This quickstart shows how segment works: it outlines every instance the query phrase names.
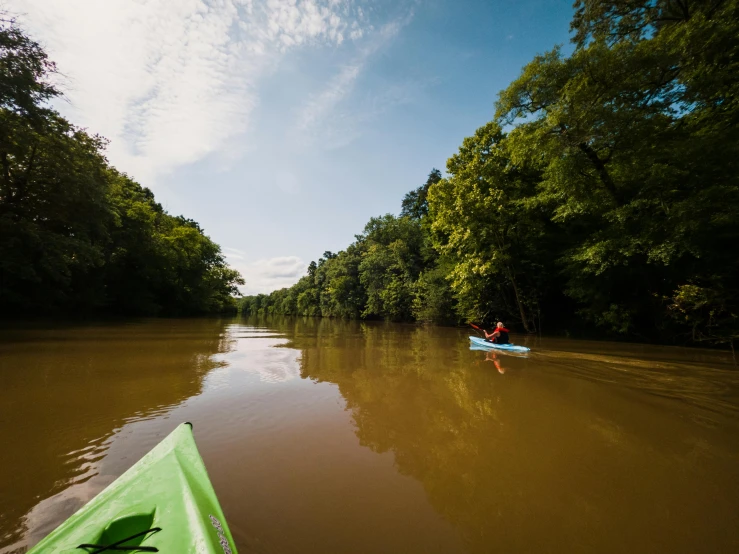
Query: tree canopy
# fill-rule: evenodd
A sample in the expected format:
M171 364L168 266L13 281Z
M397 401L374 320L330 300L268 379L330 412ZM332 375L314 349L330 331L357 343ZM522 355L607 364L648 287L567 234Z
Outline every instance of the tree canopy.
M0 239L0 312L6 315L61 312L88 313L100 311L127 314L193 314L235 309L236 285L244 283L239 274L227 266L219 248L194 221L169 215L154 199L153 193L109 165L104 155L106 140L76 127L48 106L48 100L61 95L52 82L56 68L39 45L25 34L13 19L0 18Z

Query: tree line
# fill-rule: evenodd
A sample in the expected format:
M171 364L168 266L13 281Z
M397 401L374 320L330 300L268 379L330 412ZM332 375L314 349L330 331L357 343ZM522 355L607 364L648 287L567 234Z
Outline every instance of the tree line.
M739 0L577 0L571 27L574 50L565 56L559 47L535 57L497 98L494 118L469 136L447 162L446 177L434 169L425 184L404 196L400 215L372 218L355 242L339 253L326 252L296 285L270 294L246 297L239 305L243 313L297 315L444 322L505 320L522 331L580 329L649 340L733 342L739 331Z
M100 312L133 315L178 315L217 312L236 309L237 284L244 284L241 276L227 265L218 245L213 242L195 221L166 213L151 191L112 167L105 158L106 140L71 124L48 104L62 95L53 82L57 69L40 45L25 33L12 18L0 14L0 315L51 313L87 313Z

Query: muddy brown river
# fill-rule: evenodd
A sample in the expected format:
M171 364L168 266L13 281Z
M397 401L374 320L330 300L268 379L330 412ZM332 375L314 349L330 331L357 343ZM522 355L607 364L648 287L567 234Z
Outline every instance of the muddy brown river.
M195 438L239 549L243 553L651 553L739 553L739 375L728 353L707 350L513 336L533 349L527 357L471 350L466 329L311 319L306 318L144 320L66 325L35 323L0 328L0 554L24 552L120 475L181 422L193 422Z

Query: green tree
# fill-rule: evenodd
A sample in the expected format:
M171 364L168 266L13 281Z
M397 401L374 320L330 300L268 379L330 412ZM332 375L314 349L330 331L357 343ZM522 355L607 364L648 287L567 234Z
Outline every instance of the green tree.
M363 316L368 317L377 317L395 320L412 320L412 308L414 285L424 265L423 253L424 241L422 226L418 220L407 217L397 218L388 214L381 218L371 218L360 238L364 250L359 268L359 279L367 294L367 301Z
M345 250L329 257L323 267L324 287L321 293L321 315L328 317L359 318L366 302L366 294L360 283L359 276L359 270L361 259L361 251L357 245L352 244Z
M534 329L534 316L541 284L536 272L543 254L538 239L545 229L539 208L527 203L537 184L538 172L512 162L503 131L493 122L477 130L473 137L465 139L459 153L451 157L447 165L448 177L431 188L429 195L430 215L435 246L450 267L451 285L457 297L460 315L466 319L479 321L495 317L516 318L528 332Z
M736 2L695 3L687 12L668 2L597 2L579 3L574 25L578 47L568 59L557 50L536 58L500 97L496 117L501 124L516 124L508 139L513 163L531 163L541 170L543 178L534 201L551 210L552 220L566 232L568 248L560 257L568 294L580 304L582 315L611 330L654 336L673 334L668 318L667 303L687 284L729 283L737 277L737 262L726 254L737 239L737 116L733 85L737 80L737 34Z
M442 178L441 172L435 168L429 174L427 180L423 185L412 191L406 194L402 201L401 216L406 216L416 219L420 219L424 217L428 214L428 202L427 198L429 188L440 181Z
M61 310L80 312L100 310L140 314L191 314L234 309L238 285L244 282L239 274L227 266L219 248L193 220L169 215L155 201L152 193L109 166L104 155L106 140L78 129L45 104L60 93L50 83L56 69L43 50L10 19L0 19L0 307L4 314Z
M37 124L52 112L44 105L47 101L60 95L60 91L51 83L51 78L56 72L56 67L39 44L28 36L18 25L15 19L9 16L4 12L0 12L0 108L18 117L30 120ZM0 127L4 138L8 137L8 129Z
M414 285L414 295L412 305L412 314L417 321L439 323L450 323L455 322L459 319L455 316L456 308L456 299L448 278L450 271L449 267L439 266L433 266L423 271Z
M0 128L10 133L0 141L0 158L3 162L0 187L0 303L10 312L41 310L50 306L90 308L103 302L100 288L90 288L87 279L91 270L104 263L103 251L107 238L107 224L111 216L107 200L108 184L105 178L104 159L100 153L104 141L75 128L58 116L49 113L43 126L39 127L8 110L0 110Z

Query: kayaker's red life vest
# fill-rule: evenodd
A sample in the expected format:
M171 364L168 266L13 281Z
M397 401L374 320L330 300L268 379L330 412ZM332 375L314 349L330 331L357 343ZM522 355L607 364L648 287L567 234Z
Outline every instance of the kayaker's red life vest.
M508 337L509 330L504 327L502 328L496 328L492 331L501 333L498 337L490 337L485 339L496 344L509 344L509 335Z
M500 334L499 336L495 338L495 343L500 344L508 344L509 342L509 334L508 336L509 331L508 329L504 327L505 328L496 328L496 329Z

